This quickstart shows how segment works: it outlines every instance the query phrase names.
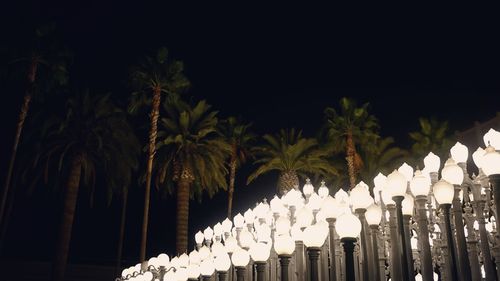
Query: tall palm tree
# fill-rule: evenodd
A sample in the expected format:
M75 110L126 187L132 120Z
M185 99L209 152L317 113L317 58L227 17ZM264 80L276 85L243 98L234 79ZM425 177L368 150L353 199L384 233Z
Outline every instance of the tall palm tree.
M250 131L251 124L247 124L243 123L233 116L221 121L220 131L231 147L231 153L229 159L229 169L228 202L227 217L232 218L232 210L233 196L235 184L236 171L240 166L246 162L251 153L251 143L255 140L256 136Z
M176 249L178 254L186 253L188 246L188 235L189 201L194 195L200 198L203 190L211 196L221 188L225 190L227 186L226 180L227 170L225 166L225 161L231 152L231 147L217 131L217 111L212 111L210 106L203 100L192 106L173 95L168 97L164 105L166 117L161 119L161 130L159 134L157 163L156 168L156 183L158 187L165 187L170 191L176 190L177 201Z
M46 182L63 180L64 204L53 266L53 280L60 281L64 280L64 275L67 262L73 223L80 185L88 186L93 194L96 178L100 175L105 181L111 197L114 191L120 190L130 184L132 172L137 166L137 159L140 149L139 144L130 125L128 124L125 113L115 106L109 99L109 95L99 96L92 96L87 92L70 98L63 111L54 113L46 113L46 115L52 114L39 129L40 145L30 167L30 171L38 174L34 179L39 179L38 175L43 174Z
M363 168L360 172L360 177L366 182L372 182L374 177L380 172L387 174L394 170L399 164L403 163L408 156L408 152L401 148L394 146L394 139L390 136L385 138L381 138L376 140L371 149L365 150L361 149L360 154L364 164Z
M14 139L11 150L11 154L1 198L0 205L0 223L3 232L6 227L5 223L5 209L11 183L17 152L25 122L30 108L30 104L34 96L44 90L49 92L53 86L60 85L65 85L67 82L67 70L66 66L70 56L68 52L57 45L53 37L54 29L54 25L48 25L40 27L36 30L32 45L25 55L10 62L10 64L15 65L13 74L17 72L15 68L21 67L25 82L26 87L24 91L24 97L18 117ZM38 83L37 77L42 75L42 83Z
M147 57L138 66L133 69L131 79L136 92L133 93L129 108L130 112L135 113L145 105L150 106L150 124L148 148L147 154L146 179L143 218L140 252L140 261L144 263L146 256L147 232L148 227L149 207L152 173L154 157L155 156L158 122L160 116L161 94L176 94L183 91L189 86L189 82L183 73L184 67L182 62L170 59L167 48L160 48L155 57Z
M253 163L259 165L257 169L248 177L247 184L251 182L256 178L266 173L273 171L277 171L280 173L277 188L279 194L284 194L293 188L298 188L299 184L299 177L305 177L313 175L329 176L337 174L337 170L329 162L328 157L332 152L328 149L321 148L315 138L304 138L301 131L296 131L295 129L285 130L282 129L278 134L273 135L267 134L263 136L265 143L259 146L254 149L257 160Z
M441 159L446 159L448 155L449 150L453 144L453 143L449 129L448 121L442 121L432 118L419 118L420 130L409 133L410 138L413 143L411 149L412 155L417 156L417 161L426 156L431 151L441 157Z
M333 108L329 107L325 109L326 123L326 128L328 136L332 142L336 143L345 149L346 159L348 168L349 180L351 189L356 185L356 175L363 165L362 160L355 147L363 141L368 145L378 138L378 129L379 127L377 119L367 111L370 104L366 103L359 107L353 99L343 97L340 101L340 112Z

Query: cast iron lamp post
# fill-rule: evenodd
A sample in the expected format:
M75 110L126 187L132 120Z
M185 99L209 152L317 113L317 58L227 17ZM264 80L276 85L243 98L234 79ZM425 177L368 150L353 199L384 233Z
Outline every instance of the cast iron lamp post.
M382 215L382 211L380 207L374 203L368 207L365 216L368 224L371 230L372 248L372 257L374 261L375 267L375 273L374 280L380 281L380 269L378 265L379 256L378 249L378 228L381 221Z
M355 280L354 259L353 252L356 240L356 237L358 237L361 231L361 223L359 219L350 212L346 212L337 218L335 227L343 245L345 256L346 280Z
M445 232L447 244L448 258L448 265L450 273L451 273L450 280L457 280L458 275L457 268L456 256L451 227L450 218L450 210L451 204L453 200L454 194L454 189L453 185L442 179L436 183L433 188L433 192L436 199L443 211L443 215L445 223Z
M256 265L257 277L257 281L264 281L265 279L265 275L266 263L269 258L270 254L270 248L271 247L266 244L261 242L257 242L252 245L249 251L251 256L254 261Z
M406 193L403 201L402 202L403 225L404 229L404 237L406 249L406 256L408 264L408 269L410 280L414 281L415 272L412 252L411 245L411 240L410 221L413 214L414 202L414 197L410 194Z
M329 242L330 250L329 248L330 253L329 257L330 267L330 281L337 281L336 265L335 234L336 236L335 229L335 223L336 219L340 214L341 210L338 203L336 199L331 196L327 196L324 201L321 209L324 213L329 227Z
M282 234L284 235L279 235L275 237L274 242L274 248L279 258L281 269L281 281L288 281L289 279L288 272L291 255L292 255L295 249L295 243L293 239L287 234Z
M363 280L366 281L373 279L369 277L374 275L373 268L377 266L369 257L369 253L371 252L371 248L367 226L365 217L366 209L369 206L373 203L373 199L368 190L368 186L364 182L360 182L350 191L350 195L351 201L353 208L361 223L362 227L360 237L362 256L362 272Z
M305 247L306 246L309 259L310 263L310 281L319 281L319 257L321 249L325 241L328 234L328 230L327 227L317 223L309 226L304 230L303 239Z
M226 253L222 253L215 257L214 262L214 266L218 276L218 281L225 281L227 280L227 276L228 270L229 270L231 265L231 261L229 255Z
M232 257L231 255L231 260L236 269L236 271L237 281L245 281L246 267L250 261L250 257L248 251L244 249L240 248L233 252Z
M212 258L208 258L204 260L203 260L200 265L200 272L202 277L202 281L210 281L211 277L213 274L215 270L214 264Z

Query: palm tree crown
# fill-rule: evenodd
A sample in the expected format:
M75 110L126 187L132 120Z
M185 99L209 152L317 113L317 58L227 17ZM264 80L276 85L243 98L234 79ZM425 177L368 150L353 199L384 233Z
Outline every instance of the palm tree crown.
M444 121L442 122L436 119L419 118L420 131L409 132L410 138L413 142L411 149L413 155L419 159L423 157L431 151L441 157L441 159L446 159L448 155L449 150L453 144L449 130L448 122Z

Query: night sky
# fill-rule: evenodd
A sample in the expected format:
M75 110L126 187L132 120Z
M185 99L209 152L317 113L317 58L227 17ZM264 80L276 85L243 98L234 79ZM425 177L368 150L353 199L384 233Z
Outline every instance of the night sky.
M408 147L408 132L418 129L418 117L433 117L449 120L454 131L467 129L476 121L484 121L495 116L499 108L500 79L498 32L499 20L487 7L477 10L470 7L458 10L434 7L425 9L394 7L333 7L280 5L276 6L188 5L155 4L97 1L85 1L80 4L45 1L16 3L1 8L1 47L14 48L26 42L36 26L48 22L56 22L61 40L73 51L75 58L70 70L71 84L77 88L89 88L98 93L111 92L117 99L126 100L131 91L127 88L128 70L138 59L162 46L167 46L173 56L185 62L187 75L193 85L189 94L196 99L205 99L220 111L221 116L238 115L254 123L254 129L260 134L276 131L281 128L301 128L311 137L322 125L324 107L336 105L341 96L349 96L371 104L371 112L379 118L383 136L395 136L397 144ZM7 243L3 258L31 260L51 260L60 209L60 195L40 186L31 197L21 192L17 196ZM70 258L74 262L113 264L118 231L119 211L118 201L107 208L103 199L92 208L88 205L88 193L82 189L74 224ZM175 201L171 198L161 199L153 192L148 250L148 257L164 251L173 254L175 247ZM0 168L5 172L23 89L12 92L2 92ZM133 263L137 262L142 214L143 189L133 185L129 204L124 258ZM195 232L224 218L226 206L226 194L218 193L212 201L191 202L190 229L192 238ZM243 183L248 171L243 171L237 182L235 197L236 211L243 211L258 200L273 193L277 175L263 177L247 187Z

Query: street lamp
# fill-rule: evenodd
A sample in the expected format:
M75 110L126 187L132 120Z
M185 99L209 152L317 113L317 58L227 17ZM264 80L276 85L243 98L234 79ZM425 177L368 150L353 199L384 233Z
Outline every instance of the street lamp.
M191 281L198 280L200 275L200 269L198 264L189 264L187 268L187 270L188 280Z
M230 256L226 253L222 253L215 257L214 262L214 266L218 276L218 281L226 281L227 277L227 273L230 268L231 264Z
M382 215L382 209L377 204L373 203L367 209L365 216L368 224L371 230L372 248L372 252L375 268L374 266L375 274L375 280L381 280L380 269L378 265L379 258L378 249L378 237L377 239L378 232L378 228L381 221Z
M411 241L410 236L411 238L410 223L411 218L413 215L414 203L414 199L412 195L407 192L403 201L402 202L403 225L404 227L404 237L406 249L406 256L408 263L408 271L410 275L410 279L414 279L415 274L414 273L414 267L412 251L411 246Z
M492 146L495 148L500 148L500 132L496 131L496 130L491 128L483 137L484 142L486 146Z
M450 210L451 204L453 200L454 194L454 189L453 185L442 179L436 183L433 188L433 192L437 202L439 203L443 211L444 218L445 222L446 235L448 256L448 265L451 273L450 280L457 280L458 274L456 265L457 265L456 261L455 246L453 240L450 219Z
M361 223L359 219L351 213L347 212L338 217L336 223L335 227L343 245L345 256L346 280L355 280L354 261L353 251L354 249L354 244L361 231Z
M404 175L396 170L387 176L387 187L391 194L393 199L396 204L396 214L398 229L398 241L397 241L395 246L401 249L400 255L402 270L403 280L410 280L409 268L407 257L407 253L406 242L404 238L403 213L402 215L402 202L406 193L407 185L407 180Z
M213 259L210 257L201 262L200 267L200 272L202 277L202 281L210 281L211 277L213 274L215 270Z
M320 253L320 249L323 245L325 241L328 234L328 230L327 227L323 227L322 224L317 223L313 225L308 226L304 231L304 244L307 248L307 251L310 263L310 274L311 281L319 281L319 266L318 262Z
M236 269L237 281L244 281L245 279L246 267L250 261L250 257L248 251L242 248L238 248L240 249L235 250L231 257L231 260Z
M279 258L281 269L281 281L288 281L289 279L288 272L288 268L290 261L291 256L295 249L295 243L291 236L287 234L282 234L284 235L279 235L275 237L274 244L274 248Z
M249 251L250 255L255 262L256 266L257 274L257 281L264 281L265 279L265 273L266 263L270 255L270 248L271 247L266 244L261 242L257 242L252 245Z
M321 209L325 216L328 223L329 229L329 239L330 253L329 257L330 261L330 275L331 281L336 281L337 277L336 272L336 262L335 258L336 254L335 247L335 224L336 218L340 215L343 210L340 208L339 204L336 199L328 195L323 202Z
M370 261L368 253L371 252L368 230L366 226L366 222L365 217L366 208L373 203L373 199L368 190L368 186L363 182L359 182L350 192L350 196L353 207L361 222L362 227L361 234L361 239L362 260L363 272L362 276L365 281L369 280L369 276L373 274L373 268L377 266L373 264L369 265L369 261Z

